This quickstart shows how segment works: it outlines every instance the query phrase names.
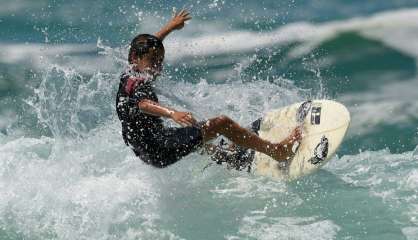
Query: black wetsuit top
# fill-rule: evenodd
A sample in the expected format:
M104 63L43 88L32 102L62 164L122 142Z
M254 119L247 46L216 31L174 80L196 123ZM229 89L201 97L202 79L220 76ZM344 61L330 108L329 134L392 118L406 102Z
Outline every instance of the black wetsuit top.
M154 148L152 135L159 135L163 128L162 118L143 113L139 108L137 103L144 99L148 99L158 103L158 98L154 91L151 79L140 75L130 70L128 70L121 75L119 89L116 100L116 109L122 124L122 132L123 138L126 143L134 146L135 148L136 143L144 143L140 146L145 149Z
M127 145L131 146L136 155L146 162L158 167L165 167L175 162L184 156L195 150L202 142L202 137L201 128L197 126L178 128L170 128L164 127L163 122L161 118L143 112L139 109L138 104L141 100L147 99L158 103L158 98L154 90L152 83L152 78L134 71L132 69L128 69L121 75L118 93L116 99L116 107L117 113L122 125L122 133L124 141Z

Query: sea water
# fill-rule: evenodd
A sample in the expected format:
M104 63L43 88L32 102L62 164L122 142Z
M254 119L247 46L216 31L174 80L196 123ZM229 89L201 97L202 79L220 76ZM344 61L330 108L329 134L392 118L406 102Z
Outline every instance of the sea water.
M418 90L417 58L418 53L418 3L412 0L390 1L272 1L203 0L199 1L59 1L3 0L0 12L0 205L0 240L75 239L230 239L418 239ZM165 41L166 57L163 75L155 82L161 104L180 110L191 111L199 121L225 113L244 126L272 109L306 99L319 98L335 99L345 104L351 112L352 121L345 140L335 157L323 168L314 174L291 182L279 181L230 170L220 165L209 165L209 157L194 153L166 169L157 169L145 164L122 142L120 124L115 112L115 97L121 72L126 65L129 41L138 33L155 33L170 17L174 8L178 10L184 7L190 10L193 18L182 31L173 32ZM166 125L175 126L172 121L165 121Z

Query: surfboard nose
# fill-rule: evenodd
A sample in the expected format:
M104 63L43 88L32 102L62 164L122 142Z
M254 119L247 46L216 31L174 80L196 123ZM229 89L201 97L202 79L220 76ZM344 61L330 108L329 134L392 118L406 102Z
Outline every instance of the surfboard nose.
M266 113L261 124L259 134L264 139L274 142L278 142L287 137L292 130L297 126L303 126L303 137L296 154L291 161L286 171L282 171L277 162L266 155L261 153L256 153L254 160L254 170L257 174L270 176L275 178L286 179L294 179L313 172L318 169L331 159L342 142L348 128L350 121L350 114L347 108L343 104L330 100L312 100L300 103L296 103L289 106Z

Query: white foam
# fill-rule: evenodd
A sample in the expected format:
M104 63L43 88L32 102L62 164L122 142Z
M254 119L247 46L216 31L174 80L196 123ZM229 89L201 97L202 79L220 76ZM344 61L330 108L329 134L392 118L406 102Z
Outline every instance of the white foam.
M228 236L228 239L233 239L252 238L262 240L287 239L299 240L308 239L316 239L321 240L334 239L341 228L330 220L323 220L312 217L303 218L299 217L290 217L268 218L258 215L247 216L242 219L241 225L239 231L240 236Z
M351 93L342 96L338 99L347 105L352 116L349 135L356 134L366 134L375 130L381 124L406 126L413 125L418 115L418 102L414 100L418 98L418 79L414 79L407 81L398 81L394 83L376 86L372 89L365 92ZM417 128L411 128L411 132L417 132Z
M418 227L414 227L416 226L412 227L408 227L402 228L402 232L406 237L407 240L418 240Z
M101 70L105 70L110 71L115 69L115 63L112 58L105 55L100 55L94 54L98 49L96 45L92 44L62 44L58 45L52 44L32 43L16 44L0 43L0 63L19 65L27 65L37 70L43 70L48 68L52 65L59 64L71 68L76 68L78 72L91 74Z
M117 239L129 239L128 236L144 236L140 239L176 239L176 236L165 229L161 229L154 224L159 218L158 204L159 188L155 186L149 175L153 171L144 171L149 167L133 156L129 149L124 146L123 141L115 141L111 139L121 140L118 130L120 124L115 122L92 132L89 137L81 140L70 140L62 141L44 137L39 139L31 138L19 138L0 145L0 222L12 217L14 222L13 227L19 230L23 235L33 237L42 237L48 232L52 233L60 239L109 239L109 236L121 236ZM118 225L121 229L112 233L112 229L118 229ZM124 226L129 226L129 231Z
M0 129L4 129L8 127L11 124L17 120L17 116L16 112L9 109L5 109L5 110L0 111Z
M252 198L256 197L262 199L268 199L278 195L278 194L287 192L285 183L281 182L267 181L262 178L255 178L251 179L244 175L245 176L228 179L228 181L222 184L216 186L211 192L215 193L217 197L222 198L229 198L233 197L240 198Z
M0 15L15 14L22 10L30 8L35 8L33 7L40 8L46 5L46 2L41 0L36 2L29 0L16 0L12 1L2 1L2 6L0 9Z
M163 104L179 109L190 110L195 113L199 120L214 117L222 114L226 114L242 124L248 124L260 117L266 112L272 109L281 107L300 100L299 89L289 83L284 79L277 79L276 83L270 83L266 81L256 81L249 83L238 82L236 81L230 83L220 84L209 84L206 80L202 80L197 84L185 82L175 82L168 79L161 79L156 83L161 95L160 99ZM289 85L284 88L281 83Z
M397 215L392 217L398 219L401 225L408 226L411 224L418 225L418 197L417 192L418 180L418 171L416 170L418 163L413 156L413 152L407 152L400 154L391 154L387 149L378 151L367 151L354 155L347 155L329 162L326 168L335 174L344 181L357 187L368 189L370 195L381 198L383 203L390 206L391 213ZM401 231L406 235L411 237L410 233L417 231L413 228L405 228Z
M299 42L304 43L297 48L292 50L289 57L297 57L310 51L316 46L324 41L344 32L356 32L366 37L378 40L409 55L418 57L418 34L416 22L418 22L418 9L401 9L376 14L366 17L360 17L349 19L316 24L305 22L301 22L291 23L270 32L258 32L242 31L202 33L202 36L191 38L187 38L179 36L166 40L167 56L170 61L178 58L204 55L204 56L248 51L252 51L257 48L262 48L272 46L278 46L294 42Z
M60 45L46 44L37 43L17 44L12 44L2 43L0 46L1 52L0 59L2 63L11 64L27 60L29 58L39 62L43 57L48 56L54 56L75 53L83 53L96 50L96 48L94 45L84 44L64 44Z
M61 67L57 65L52 65L43 71L39 88L35 89L32 97L25 99L26 103L31 106L33 111L37 116L40 123L48 127L54 137L59 138L81 136L110 118L115 115L115 108L114 104L111 100L117 86L114 79L119 79L117 75L102 73L97 73L90 77L85 77L75 70L70 68Z

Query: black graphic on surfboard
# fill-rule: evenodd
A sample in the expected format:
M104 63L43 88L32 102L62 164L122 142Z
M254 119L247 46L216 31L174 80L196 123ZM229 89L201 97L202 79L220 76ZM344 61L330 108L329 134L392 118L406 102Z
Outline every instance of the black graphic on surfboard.
M325 160L328 154L328 150L329 144L328 140L324 135L321 139L321 141L316 147L314 151L314 157L309 160L310 163L315 164L313 165L319 164Z

